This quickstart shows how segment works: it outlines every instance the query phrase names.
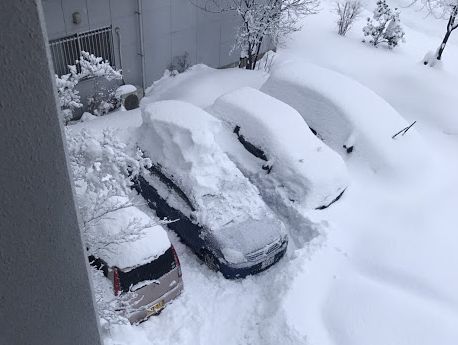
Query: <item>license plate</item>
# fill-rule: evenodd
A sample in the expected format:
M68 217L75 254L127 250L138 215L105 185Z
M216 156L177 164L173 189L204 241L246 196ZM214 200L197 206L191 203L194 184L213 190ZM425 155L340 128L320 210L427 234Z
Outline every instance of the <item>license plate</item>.
M261 269L263 269L273 264L275 260L275 256L273 256L264 261L261 265Z
M148 316L151 315L156 314L161 311L164 307L165 304L163 300L161 300L161 301L155 304L151 307L147 309L147 312Z

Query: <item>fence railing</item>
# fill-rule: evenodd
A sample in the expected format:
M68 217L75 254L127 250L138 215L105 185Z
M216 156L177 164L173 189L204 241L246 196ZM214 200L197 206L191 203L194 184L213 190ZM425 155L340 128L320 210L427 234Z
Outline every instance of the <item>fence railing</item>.
M82 51L88 52L109 61L112 66L115 66L112 30L111 26L103 28L76 34L59 39L49 41L49 44L55 72L58 76L69 73L68 65L76 65L75 61L80 57Z

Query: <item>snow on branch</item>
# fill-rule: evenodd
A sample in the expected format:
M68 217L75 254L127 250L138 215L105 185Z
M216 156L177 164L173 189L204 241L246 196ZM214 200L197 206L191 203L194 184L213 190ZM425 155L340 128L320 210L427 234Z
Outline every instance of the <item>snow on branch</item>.
M255 69L256 65L261 53L261 46L264 40L268 37L272 40L274 44L279 44L291 33L297 31L301 28L300 19L304 16L317 13L319 2L318 0L189 0L196 6L205 11L213 13L219 13L231 11L237 14L241 20L238 27L234 45L234 49L240 49L241 53L239 67L244 67L248 69Z

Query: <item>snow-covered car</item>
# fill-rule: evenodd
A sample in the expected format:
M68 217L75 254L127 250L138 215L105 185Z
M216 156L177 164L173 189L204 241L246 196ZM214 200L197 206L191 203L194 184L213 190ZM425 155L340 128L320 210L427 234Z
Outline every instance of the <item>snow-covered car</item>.
M408 170L413 166L421 168L425 158L423 154L430 150L414 128L409 129L409 136L403 136L403 140L396 140L393 136L400 131L409 127L409 123L385 100L370 89L351 78L334 71L312 64L300 59L285 59L284 63L279 64L272 68L270 77L262 87L261 91L286 103L297 110L307 123L327 145L344 157L351 159L358 157L366 161L374 172L390 172Z
M270 205L281 203L285 205L294 205L301 209L324 209L340 198L348 185L348 174L345 163L339 155L327 146L313 134L298 112L286 104L253 88L244 87L222 96L216 100L214 104L208 111L226 124L230 137L226 140L220 140L221 144L240 169L261 192Z
M136 179L136 189L148 202L160 218L166 218L173 221L167 225L176 232L180 237L211 269L221 271L226 278L240 278L265 270L283 257L287 248L288 238L283 224L266 205L260 196L258 191L240 171L216 143L215 136L222 129L221 122L196 106L180 101L163 101L150 104L142 110L143 123L137 132L138 144L144 153L153 163L149 174L143 174Z
M135 206L121 207L111 212L96 222L91 229L91 233L103 239L99 242L105 244L92 250L89 259L91 265L101 269L106 277L112 282L114 293L121 301L122 308L118 311L133 324L146 320L150 316L158 313L182 292L183 288L182 274L179 260L174 248L162 226ZM122 206L125 201L118 198L117 203ZM133 225L136 230L134 233L127 230Z

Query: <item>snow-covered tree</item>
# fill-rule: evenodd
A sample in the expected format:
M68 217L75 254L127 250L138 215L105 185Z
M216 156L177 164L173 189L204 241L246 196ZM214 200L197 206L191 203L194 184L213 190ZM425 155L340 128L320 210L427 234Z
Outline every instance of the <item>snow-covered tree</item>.
M395 48L399 43L405 41L405 34L400 24L400 13L396 7L393 11L384 0L377 0L377 6L373 13L373 18L367 18L367 23L363 30L364 35L369 37L369 43L377 47L382 43L386 43L389 48Z
M268 37L272 40L274 44L278 44L291 33L300 30L300 26L299 19L306 15L317 13L319 0L191 0L192 3L205 11L217 13L232 11L236 13L241 20L237 30L236 40L233 48L241 49L241 53L239 67L244 67L248 69L255 69L257 60L260 56L260 51L263 41Z
M360 15L362 6L360 0L347 0L344 2L336 2L336 6L335 10L337 14L338 18L337 22L338 30L339 35L345 36L348 31L351 27L355 19Z
M429 53L425 55L424 62L425 65L433 66L437 61L441 61L443 52L450 37L452 33L458 26L457 18L458 14L458 0L415 0L412 2L420 2L423 6L433 16L438 19L446 19L447 21L446 31L443 39L439 47L435 51L434 53Z
M63 75L60 77L56 75L55 76L59 104L61 108L65 123L66 123L72 119L74 110L83 106L80 100L79 92L75 88L76 84L77 86L78 80L73 73Z
M117 139L113 131L105 129L101 138L97 138L84 129L79 134L67 133L68 152L77 194L77 202L83 223L83 231L86 237L87 247L96 249L97 246L105 246L107 241L114 241L114 239L91 238L87 230L95 223L113 211L132 206L131 201L125 196L129 195L131 183L130 175L135 176L146 166L150 165L149 159L143 158L141 153L138 149L133 156L126 153L126 145ZM126 233L130 233L130 229L126 229ZM132 222L133 229L136 222ZM122 233L120 237L126 238Z
M106 234L102 236L96 231L98 222L109 217L114 212L123 208L135 206L129 196L132 176L138 175L146 167L152 166L150 160L143 158L139 150L130 155L126 145L117 139L113 131L105 130L101 138L97 138L85 130L75 134L66 128L67 143L70 163L77 196L77 204L82 221L83 238L90 254L96 254L99 249L109 250L110 246L137 240L142 237L145 229L154 224L146 224L134 218L129 220L126 227L112 235ZM106 291L105 280L98 278L101 273L94 272L94 286L99 316L108 322L128 322L116 310L136 307L128 302L136 297L130 294L115 299L112 291Z

